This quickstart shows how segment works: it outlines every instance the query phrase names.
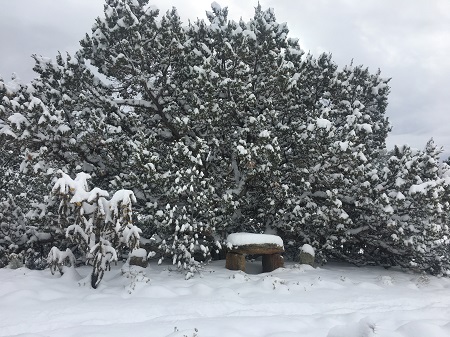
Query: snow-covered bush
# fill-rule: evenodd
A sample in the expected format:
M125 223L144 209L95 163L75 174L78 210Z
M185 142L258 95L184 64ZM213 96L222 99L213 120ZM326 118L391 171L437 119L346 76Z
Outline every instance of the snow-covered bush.
M75 180L60 170L58 174L59 177L53 186L52 193L60 198L59 213L60 223L66 234L77 246L78 250L83 253L87 263L93 265L93 271L91 277L91 284L93 288L97 287L110 264L118 259L117 254L124 248L133 249L139 247L140 229L132 223L132 212L131 203L136 201L134 194L129 190L119 190L108 201L109 193L96 187L89 191L87 180L91 177L83 172L77 173ZM54 247L50 252L48 260L52 266L60 266L68 257L73 258L69 249L63 254Z

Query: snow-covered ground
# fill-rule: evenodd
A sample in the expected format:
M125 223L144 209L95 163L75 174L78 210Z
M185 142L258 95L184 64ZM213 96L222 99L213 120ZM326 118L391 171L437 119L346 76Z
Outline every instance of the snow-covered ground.
M395 337L450 337L450 279L434 277L379 268L360 268L339 264L332 264L315 269L305 265L286 264L286 268L269 273L257 274L260 263L248 263L249 274L224 269L225 261L217 261L207 266L201 275L185 281L184 275L166 266L153 264L144 270L146 277L141 274L122 276L119 266L108 272L97 291L81 283L90 270L86 267L71 270L62 276L52 276L48 270L36 271L25 269L0 269L0 336L87 336L208 337L308 337L367 337L372 336Z

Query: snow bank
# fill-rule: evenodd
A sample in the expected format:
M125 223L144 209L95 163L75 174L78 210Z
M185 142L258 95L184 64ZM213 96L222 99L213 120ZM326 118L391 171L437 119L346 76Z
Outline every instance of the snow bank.
M238 246L254 244L275 244L279 246L283 247L283 242L281 238L277 235L265 234L241 233L232 233L227 238L227 242L234 246Z

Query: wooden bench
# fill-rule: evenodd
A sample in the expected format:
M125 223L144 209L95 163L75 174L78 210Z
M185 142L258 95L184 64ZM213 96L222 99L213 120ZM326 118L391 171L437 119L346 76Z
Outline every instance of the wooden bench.
M275 235L243 233L229 234L227 241L229 249L226 258L226 268L230 270L241 270L245 272L246 261L245 258L246 255L262 255L262 262L263 272L270 272L276 269L284 266L284 260L281 254L284 252L284 246L281 238Z

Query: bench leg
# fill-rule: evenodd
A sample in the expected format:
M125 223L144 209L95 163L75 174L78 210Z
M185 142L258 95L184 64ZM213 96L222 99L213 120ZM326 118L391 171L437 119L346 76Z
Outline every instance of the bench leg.
M284 261L283 257L279 254L275 254L265 255L262 256L262 260L263 272L270 272L278 268L283 267L284 267Z
M226 268L230 270L240 270L245 272L245 266L246 262L245 259L245 255L234 253L227 253L226 260Z

